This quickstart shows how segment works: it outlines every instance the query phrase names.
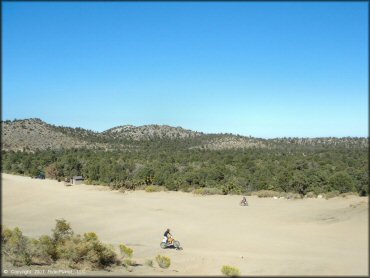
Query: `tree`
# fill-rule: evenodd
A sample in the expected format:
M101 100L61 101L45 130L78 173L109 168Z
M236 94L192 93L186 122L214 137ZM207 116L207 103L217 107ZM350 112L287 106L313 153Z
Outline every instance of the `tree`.
M354 181L353 178L346 172L342 171L332 175L329 180L329 184L331 185L332 190L338 190L340 193L351 192L355 191Z

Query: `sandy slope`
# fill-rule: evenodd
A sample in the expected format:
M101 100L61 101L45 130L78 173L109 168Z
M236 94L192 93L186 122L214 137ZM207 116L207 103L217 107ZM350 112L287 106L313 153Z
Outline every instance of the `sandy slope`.
M170 192L148 193L141 191L122 193L107 190L103 187L82 185L67 187L55 181L45 180L35 180L31 178L2 174L2 220L4 225L12 227L19 226L27 236L37 236L50 233L56 218L64 218L68 220L77 234L94 230L104 242L116 245L123 242L134 248L134 257L138 263L143 263L148 258L152 259L158 254L165 254L171 257L172 265L168 270L143 266L136 267L131 274L119 268L104 274L155 275L220 275L221 266L227 264L237 266L243 275L368 275L368 199L356 197L345 198L292 200L249 197L249 207L239 207L240 196L215 196L199 197L188 193ZM160 250L159 245L163 233L167 226L171 228L175 237L180 241L184 249L180 251L172 250Z

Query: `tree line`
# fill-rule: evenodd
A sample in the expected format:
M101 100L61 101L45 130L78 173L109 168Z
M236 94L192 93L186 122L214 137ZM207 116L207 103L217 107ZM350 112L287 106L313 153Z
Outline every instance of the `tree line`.
M249 192L261 190L272 190L284 192L294 192L303 195L309 192L313 192L317 194L333 191L346 192L356 192L363 196L368 196L368 148L348 148L344 147L316 148L311 146L293 147L285 146L278 148L255 148L222 150L190 149L173 140L139 142L134 148L108 151L87 149L43 150L32 153L8 151L2 151L2 172L33 176L37 176L40 172L44 172L48 178L61 180L77 175L85 176L86 183L108 185L115 189L123 188L132 189L145 185L156 185L163 186L170 190L187 190L207 187L221 189L224 194Z

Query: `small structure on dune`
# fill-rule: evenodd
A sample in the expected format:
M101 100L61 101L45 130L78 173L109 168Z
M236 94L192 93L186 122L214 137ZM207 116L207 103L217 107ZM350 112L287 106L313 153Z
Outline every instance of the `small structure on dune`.
M73 176L70 181L71 183L72 184L76 184L74 185L78 184L82 184L84 181L84 177L82 176Z

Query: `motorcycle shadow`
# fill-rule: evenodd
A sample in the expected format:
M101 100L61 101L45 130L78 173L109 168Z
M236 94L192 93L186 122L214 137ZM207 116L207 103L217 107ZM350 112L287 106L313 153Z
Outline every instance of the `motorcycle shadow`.
M172 246L168 246L164 249L172 249L179 250L183 250L183 248L181 247L176 248L175 246L171 245Z

